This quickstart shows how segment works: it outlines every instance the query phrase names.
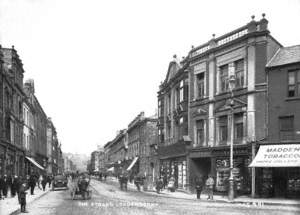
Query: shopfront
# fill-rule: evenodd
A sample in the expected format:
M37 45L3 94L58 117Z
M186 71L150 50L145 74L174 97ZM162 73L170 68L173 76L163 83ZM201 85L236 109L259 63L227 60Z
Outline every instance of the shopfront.
M240 148L234 149L233 158L233 175L236 193L238 195L243 195L250 194L251 190L251 168L249 168L250 161L249 150L248 146ZM219 150L217 149L212 151L214 166L213 170L215 170L215 191L223 193L228 193L228 181L230 174L230 168L229 149Z
M262 145L260 146L255 158L249 167L256 167L257 177L256 179L257 183L257 194L261 197L267 197L300 198L300 144L287 144L283 145Z
M178 157L180 158L175 158L163 160L160 161L160 177L161 177L168 182L171 177L174 177L175 181L175 184L176 188L181 189L186 189L186 184L187 166L186 157Z

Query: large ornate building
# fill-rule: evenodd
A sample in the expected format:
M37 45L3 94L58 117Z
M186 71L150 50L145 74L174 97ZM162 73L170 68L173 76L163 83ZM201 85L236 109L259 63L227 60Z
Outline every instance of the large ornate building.
M158 104L160 112L159 130L160 138L159 152L161 165L161 176L175 177L177 187L192 191L195 186L195 177L207 178L208 174L212 174L216 182L215 190L219 192L227 192L227 187L230 170L229 150L231 141L231 132L233 128L233 140L234 148L233 171L237 192L245 194L255 193L255 169L247 167L256 154L255 142L266 138L266 120L267 116L266 101L267 82L265 68L267 63L281 46L279 42L271 36L268 27L268 22L263 15L260 21L255 21L253 16L249 23L231 32L219 37L214 36L211 40L197 47L193 47L186 58L180 61L173 60L170 64L166 79L160 87L158 95ZM230 91L229 84L230 78L234 78L235 87ZM183 126L183 131L178 128L178 124ZM188 89L186 94L183 89Z

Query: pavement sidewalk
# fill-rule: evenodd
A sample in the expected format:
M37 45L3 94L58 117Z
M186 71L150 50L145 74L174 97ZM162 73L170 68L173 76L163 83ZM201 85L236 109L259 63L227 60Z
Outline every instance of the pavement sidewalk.
M18 197L16 196L12 198L11 196L10 198L10 193L8 193L8 197L3 200L0 200L0 214L3 215L8 215L17 212L19 209L20 211L20 205L18 201ZM30 189L27 190L26 201L27 205L32 202L40 198L46 194L52 189L47 187L46 186L46 190L44 191L40 189L36 186L35 190L34 191L34 195L30 195Z
M232 201L229 201L227 196L218 195L214 195L214 199L213 202L231 203L236 204L251 205L261 207L265 205L289 206L298 207L300 208L300 200L293 199L275 198L252 198L248 196L240 196L236 198ZM171 198L175 198L193 200L197 200L196 198L196 194L189 193L182 191L169 192L166 189L161 191L160 194L157 194L155 188L153 190L143 191L152 195L158 195ZM108 177L106 182L108 183L110 182L119 187L119 185L118 180L114 177ZM132 183L128 183L128 189L131 190L137 190L135 185ZM204 201L210 201L208 200L207 199L207 194L203 193L201 195L201 200Z

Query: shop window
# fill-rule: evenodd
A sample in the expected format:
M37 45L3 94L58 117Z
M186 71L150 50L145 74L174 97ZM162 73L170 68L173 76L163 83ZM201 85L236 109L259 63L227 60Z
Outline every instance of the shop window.
M243 114L241 113L237 114L235 114L234 117L234 139L237 140L241 140L243 137L244 136L243 133L244 126L243 125Z
M225 66L221 66L220 69L220 75L219 73L220 79L219 79L220 81L220 92L226 92L228 89L228 65L223 65Z
M236 82L236 86L234 87L238 88L243 87L244 83L244 61L242 58L241 60L235 61L235 70Z
M197 83L196 88L197 88L196 97L198 98L203 98L204 96L204 88L205 86L204 81L204 77L205 73L203 72L196 75L196 85Z
M300 70L295 70L297 71L289 71L288 74L288 97L291 97L300 96Z
M196 141L197 145L204 145L204 120L197 120L196 123L196 139L197 137Z
M220 144L225 144L227 143L228 135L228 117L226 116L221 116L223 117L219 117L219 138Z
M294 116L287 116L283 117L279 117L280 136L280 139L283 140L293 140L294 138Z

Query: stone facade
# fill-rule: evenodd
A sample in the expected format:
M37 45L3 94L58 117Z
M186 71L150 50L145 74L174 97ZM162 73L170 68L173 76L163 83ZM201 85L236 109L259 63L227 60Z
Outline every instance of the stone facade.
M0 133L1 137L0 156L0 173L10 175L25 175L25 168L24 164L25 160L25 156L23 144L23 105L22 105L24 97L23 86L23 75L24 71L22 62L18 55L16 50L13 48L0 48L1 56L0 54L1 74L1 118L1 127L2 129Z

